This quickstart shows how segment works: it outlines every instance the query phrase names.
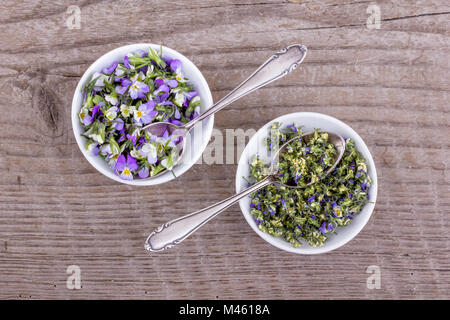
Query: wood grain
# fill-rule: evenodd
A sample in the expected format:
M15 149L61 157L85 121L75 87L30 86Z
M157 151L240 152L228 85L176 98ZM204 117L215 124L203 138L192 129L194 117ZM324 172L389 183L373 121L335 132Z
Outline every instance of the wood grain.
M185 298L190 299L364 299L450 299L449 226L450 200L449 53L450 7L447 1L376 1L381 10L381 29L368 30L366 8L374 1L231 0L149 1L6 1L0 5L0 232L0 298L5 299L147 299ZM338 250L318 256L300 256L283 252L267 244L250 229L236 205L218 217L177 248L158 254L147 254L142 247L147 234L162 223L213 203L233 193L236 165L196 165L181 177L161 187L132 187L117 183L101 175L84 159L75 142L69 118L73 91L85 69L101 55L114 48L136 42L161 43L177 50L193 60L205 76L216 101L275 51L292 43L302 43L308 46L309 54L298 71L226 108L216 116L215 127L223 132L228 128L257 129L275 117L295 111L314 111L331 115L346 122L362 136L373 154L379 176L379 194L375 211L368 224L354 240ZM82 290L67 290L66 267L77 264L81 268ZM81 10L81 29L68 30L65 23L68 5L78 5ZM381 270L381 290L368 290L366 267L377 264Z

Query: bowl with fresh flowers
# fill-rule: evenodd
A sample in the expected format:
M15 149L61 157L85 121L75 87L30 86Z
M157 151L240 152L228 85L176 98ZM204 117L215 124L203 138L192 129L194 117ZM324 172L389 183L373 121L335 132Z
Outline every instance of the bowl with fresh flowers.
M197 161L206 147L212 132L214 117L210 117L197 126L190 134L184 150L180 153L181 137L173 135L168 131L156 137L143 130L145 126L155 122L168 122L178 125L183 125L205 111L213 104L210 89L205 79L197 67L187 58L175 50L159 45L142 43L124 46L113 50L98 58L86 71L76 87L72 103L72 125L77 144L85 157L93 167L106 176L118 182L135 185L154 185L167 182L183 174Z

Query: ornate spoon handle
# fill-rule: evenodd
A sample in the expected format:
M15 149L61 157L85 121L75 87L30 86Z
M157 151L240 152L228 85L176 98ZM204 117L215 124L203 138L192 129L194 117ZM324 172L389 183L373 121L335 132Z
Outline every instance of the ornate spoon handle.
M201 121L220 110L229 104L251 92L272 82L286 75L297 67L304 59L307 52L306 46L298 44L294 44L285 48L276 53L263 64L251 75L232 91L215 104L204 113L183 126L188 130L191 128L197 123Z
M158 228L150 234L145 243L145 248L150 251L161 251L170 248L184 240L207 222L245 196L273 182L273 177L269 176L264 179L239 193L220 202L206 208L168 222Z

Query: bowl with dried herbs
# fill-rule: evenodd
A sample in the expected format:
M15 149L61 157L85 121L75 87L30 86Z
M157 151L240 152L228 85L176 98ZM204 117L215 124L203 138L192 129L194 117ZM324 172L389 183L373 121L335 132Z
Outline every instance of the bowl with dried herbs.
M209 117L191 131L184 149L180 148L182 138L168 131L158 136L152 136L143 129L146 125L156 122L169 122L180 125L188 122L202 113L213 104L211 92L205 79L196 66L187 58L175 50L158 45L144 43L124 46L113 50L100 57L88 68L77 85L72 102L72 126L78 146L89 163L106 176L120 182L133 185L154 185L170 181L187 171L198 159L206 147L212 132L214 117Z
M240 200L240 207L247 222L256 233L271 244L281 249L298 254L316 254L330 251L342 246L355 237L367 223L373 211L377 195L377 177L375 165L369 150L360 136L349 126L336 118L318 113L301 112L282 116L266 124L250 139L239 160L235 183L238 192L268 176L273 153L285 142L306 132L315 132L312 139L295 144L288 154L279 157L277 168L281 183L285 180L300 186L316 180L316 183L301 189L293 189L270 185L247 197ZM345 152L340 162L330 174L322 178L320 176L332 162L333 148L329 143L326 131L338 134L345 138Z

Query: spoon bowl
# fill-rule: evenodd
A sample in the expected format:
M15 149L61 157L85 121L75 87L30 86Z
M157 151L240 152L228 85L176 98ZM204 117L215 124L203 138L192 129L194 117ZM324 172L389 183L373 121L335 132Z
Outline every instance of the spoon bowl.
M336 167L342 158L345 151L345 139L341 136L335 133L327 132L329 142L335 146L338 152L335 158L332 166L316 181L301 186L297 185L292 185L281 183L278 174L278 169L279 155L285 151L292 143L299 140L307 141L312 138L315 132L310 132L304 134L300 136L295 137L289 140L280 147L276 152L271 163L270 171L271 171L270 175L274 177L274 181L277 185L289 188L293 188L300 189L305 188L315 183L324 178L332 172Z
M190 141L190 137L189 130L182 126L179 126L169 122L155 122L157 123L152 123L142 128L143 131L145 131L155 138L162 137L165 133L174 139L178 139L176 146L178 150L178 156L175 161L174 165L182 158L186 147L187 142ZM145 179L152 179L166 173L165 169L164 171Z

